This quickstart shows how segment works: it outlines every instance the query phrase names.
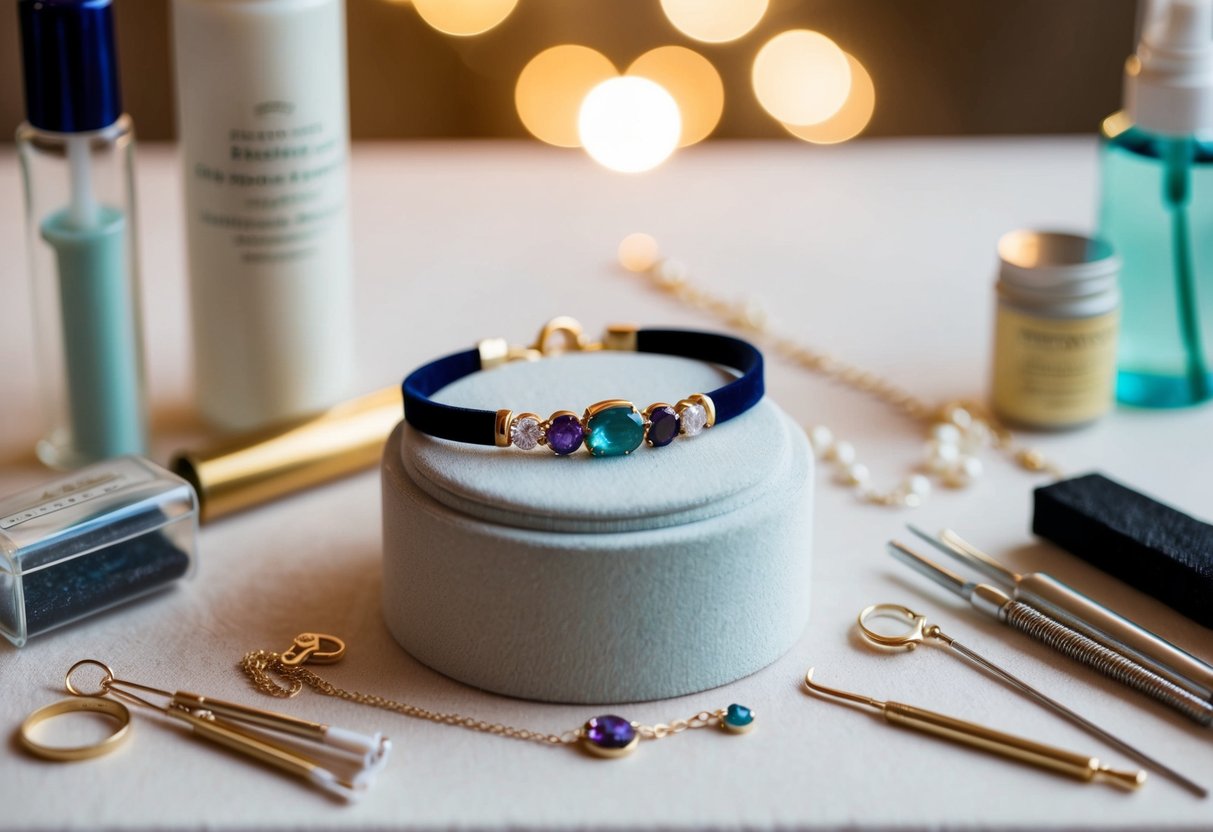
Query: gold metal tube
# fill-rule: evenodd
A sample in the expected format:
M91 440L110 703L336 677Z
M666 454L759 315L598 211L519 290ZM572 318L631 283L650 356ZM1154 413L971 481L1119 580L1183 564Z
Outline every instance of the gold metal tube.
M386 439L403 414L401 390L394 386L337 405L314 416L219 442L215 445L176 454L169 468L192 484L198 494L201 520L206 522L360 470L377 463Z
M216 715L254 724L270 729L314 740L323 740L328 729L325 725L270 711L215 699L188 692L178 691L172 697L173 704L191 711L206 710Z
M311 773L319 767L313 762L285 749L239 730L229 725L202 718L176 708L169 708L166 713L190 725L196 734L204 738L303 778L310 779Z
M1135 788L1143 784L1147 776L1144 771L1131 772L1111 769L1096 759L997 731L989 728L934 712L895 702L884 702L882 710L886 720L893 724L927 733L1042 768L1068 775L1084 781L1103 778L1125 788Z

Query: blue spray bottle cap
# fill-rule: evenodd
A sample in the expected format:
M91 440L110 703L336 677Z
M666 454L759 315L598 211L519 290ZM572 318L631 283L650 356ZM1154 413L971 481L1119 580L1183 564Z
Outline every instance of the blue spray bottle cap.
M71 133L99 130L113 124L122 113L113 25L112 0L18 0L18 12L22 43L25 96L27 120L34 127L52 132Z

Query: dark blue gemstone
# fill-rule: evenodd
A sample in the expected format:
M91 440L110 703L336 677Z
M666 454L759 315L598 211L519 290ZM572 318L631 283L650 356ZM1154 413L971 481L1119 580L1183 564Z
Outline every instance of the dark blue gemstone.
M678 436L680 427L680 420L678 415L672 407L666 406L651 411L649 415L650 424L647 435L648 442L654 447L662 447L668 445Z

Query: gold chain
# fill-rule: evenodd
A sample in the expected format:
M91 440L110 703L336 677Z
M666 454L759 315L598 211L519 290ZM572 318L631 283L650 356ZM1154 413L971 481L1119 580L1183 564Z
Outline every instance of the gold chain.
M304 667L283 665L279 653L260 650L246 654L239 665L257 689L263 693L280 698L289 698L297 695L305 684L321 694L401 714L405 716L520 740L537 742L547 745L557 745L576 742L579 738L578 732L569 731L562 735L547 734L496 723L492 723L455 713L435 712L416 706L391 700L375 695L340 689ZM271 671L290 681L289 687L282 687L269 675Z
M247 653L240 662L240 667L256 689L267 695L279 698L293 698L306 685L321 694L419 719L524 741L531 741L550 746L578 743L583 737L583 729L570 730L558 735L545 733L482 720L455 713L437 712L375 695L341 689L304 667L284 664L281 653L260 650ZM652 725L631 723L639 738L652 740L674 735L689 730L719 725L726 714L725 708L715 711L701 711L688 719ZM271 671L289 682L285 687L271 677Z
M914 420L929 425L948 425L975 438L973 443L1000 450L1024 470L1062 477L1062 471L1039 451L1016 444L1012 435L984 406L972 401L951 401L941 406L930 404L891 380L771 330L764 311L755 303L732 300L693 285L688 278L687 269L680 261L659 258L655 241L646 235L631 235L620 245L619 260L624 267L647 278L652 285L683 304L708 313L727 325L739 330L785 359L807 371L867 395L900 411ZM861 487L861 496L868 502L886 505L919 505L922 496L906 487L883 493L866 488L862 477L848 477L848 466L854 466L847 453L831 458L831 449L820 445L834 445L830 434L826 442L813 441L816 451L828 460L840 464L840 480ZM965 482L944 480L955 488Z

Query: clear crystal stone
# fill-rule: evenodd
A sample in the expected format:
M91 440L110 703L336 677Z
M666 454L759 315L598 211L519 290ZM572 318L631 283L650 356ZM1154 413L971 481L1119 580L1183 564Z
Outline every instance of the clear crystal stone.
M702 432L707 424L707 414L705 408L699 404L690 404L683 408L680 413L681 421L681 432L686 436L695 436Z
M530 417L524 417L515 420L511 427L510 435L512 444L523 450L532 450L538 446L542 437L542 428L538 419Z

